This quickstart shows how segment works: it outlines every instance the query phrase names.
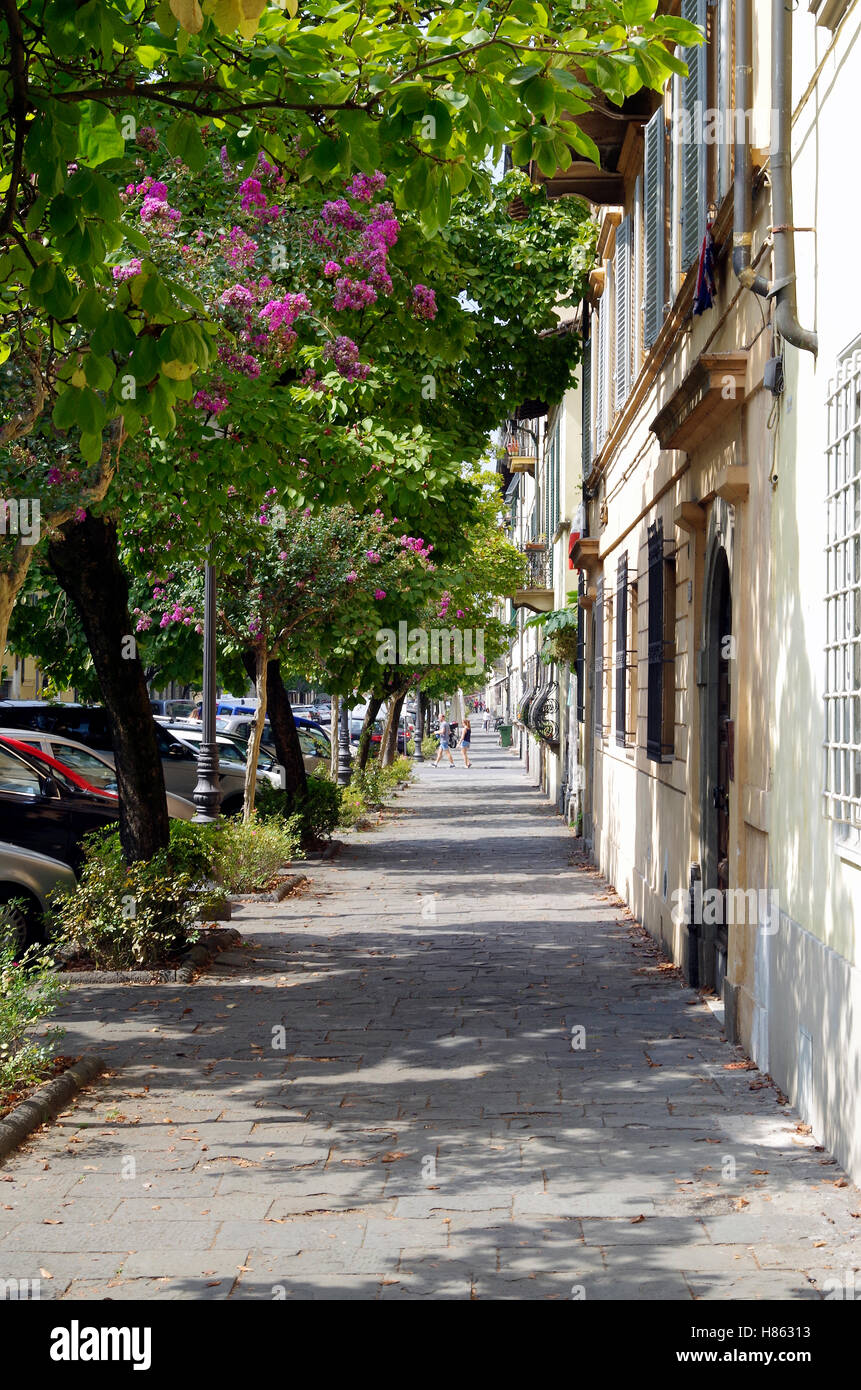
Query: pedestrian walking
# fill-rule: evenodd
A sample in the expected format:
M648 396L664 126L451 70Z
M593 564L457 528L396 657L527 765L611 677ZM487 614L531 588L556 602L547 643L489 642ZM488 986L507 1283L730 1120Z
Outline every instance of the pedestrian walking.
M445 717L440 720L438 729L439 739L439 748L438 753L433 765L438 765L444 752L447 753L450 766L454 767L454 762L451 750L451 726Z
M490 719L489 712L485 712L484 719L484 731L487 732L489 728L489 721Z
M465 719L460 744L460 748L462 752L464 761L464 766L470 769L471 765L469 758L469 754L471 738L471 725L469 719Z

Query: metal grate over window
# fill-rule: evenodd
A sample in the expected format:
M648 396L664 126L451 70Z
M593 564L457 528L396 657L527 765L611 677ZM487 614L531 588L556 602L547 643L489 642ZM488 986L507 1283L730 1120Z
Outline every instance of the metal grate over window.
M861 338L841 359L828 399L827 488L827 526L825 732L825 808L827 817L855 828L861 827Z

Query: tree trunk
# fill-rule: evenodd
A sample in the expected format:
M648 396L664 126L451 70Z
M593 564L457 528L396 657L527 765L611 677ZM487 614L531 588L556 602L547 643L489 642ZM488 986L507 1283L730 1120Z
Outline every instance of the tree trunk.
M34 552L34 546L25 546L19 541L15 546L10 561L9 567L0 571L0 660L6 651L9 624L18 595L25 581Z
M254 687L258 705L247 749L243 811L243 819L246 824L253 818L255 805L257 782L257 771L265 717L267 712L267 690L268 654L262 642L254 647Z
M331 706L330 729L330 775L333 781L337 781L339 745L339 729L340 701L341 697L333 694Z
M400 716L406 695L406 689L391 697L388 709L380 747L380 759L381 765L387 767L392 764L397 753L397 738Z
M293 713L281 673L280 662L277 658L268 662L266 683L268 711L278 760L286 769L286 789L291 804L294 808L307 795L307 777Z
M121 841L126 862L148 859L170 842L163 771L143 668L137 650L128 603L128 581L119 561L116 524L111 518L87 516L82 522L66 524L61 539L50 542L47 558L55 576L79 615L93 660L107 714L116 766Z
M369 699L359 740L355 764L358 770L363 771L367 764L371 746L371 732L382 702L382 697L373 696Z

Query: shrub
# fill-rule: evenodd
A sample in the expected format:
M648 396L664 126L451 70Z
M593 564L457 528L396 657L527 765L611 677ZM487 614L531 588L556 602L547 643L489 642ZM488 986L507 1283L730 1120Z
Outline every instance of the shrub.
M299 849L300 829L299 816L270 815L264 819L256 816L248 823L235 819L221 821L210 834L210 854L209 871L212 877L226 892L249 893L265 889L278 869L295 857Z
M197 936L191 929L199 907L193 891L200 878L199 866L204 863L206 836L201 836L201 850L182 831L176 845L160 851L151 860L124 864L118 831L107 828L88 834L84 841L85 857L78 887L53 894L51 911L52 925L58 939L94 961L98 967L120 969L159 966L179 952Z
M298 820L302 842L315 842L321 839L329 839L339 822L341 793L342 789L323 771L315 773L308 778L306 796L294 801L289 793L265 786L258 794L256 804L258 814L261 820L267 820L273 816L285 817L295 816Z
M435 758L438 750L438 740L433 735L426 735L422 740L422 752L426 760L431 760Z
M19 955L14 932L0 921L0 1096L38 1081L44 1074L55 1047L64 1034L64 1029L55 1026L46 1030L42 1038L37 1041L28 1037L28 1030L37 1022L51 1013L66 993L69 986L54 974L54 960L49 949L33 945Z
M339 824L346 829L358 824L366 814L368 807L364 797L359 787L353 783L341 789Z

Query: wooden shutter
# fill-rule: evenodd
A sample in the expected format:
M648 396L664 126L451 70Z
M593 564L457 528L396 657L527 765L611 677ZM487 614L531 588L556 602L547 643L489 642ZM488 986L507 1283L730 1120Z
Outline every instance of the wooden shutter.
M585 643L584 639L585 613L582 603L586 589L584 572L581 570L578 581L578 599L576 651L575 671L576 677L576 717L579 724L584 723L585 711L585 672L584 668L585 658Z
M681 78L681 102L687 114L681 151L681 269L686 273L698 256L705 229L707 192L707 147L703 138L707 99L708 49L704 44L685 48L681 52L682 59L688 66L688 76ZM681 0L681 17L706 29L707 0Z
M647 757L658 762L662 760L663 676L664 664L664 625L663 602L664 567L663 558L663 523L659 520L648 528L648 675L647 698Z
M626 742L627 726L626 692L627 688L627 607L628 574L627 553L619 559L617 568L616 613L615 683L616 693L615 724L617 744L624 746Z
M591 333L587 325L588 336L584 339L581 373L582 443L582 474L585 479L591 469L592 447L592 417L591 407L592 385L592 342Z
M617 410L623 406L630 387L631 341L632 221L630 216L626 216L619 225L616 232L615 273L614 279L615 295L615 348L614 403Z
M662 107L652 117L645 127L644 202L644 347L649 348L658 335L663 319L665 293L664 280L665 245L665 198L666 124Z
M593 710L595 737L603 737L604 670L604 582L602 578L597 581L594 610L595 616L595 640L593 658L594 679L593 684Z
M609 339L610 335L608 290L605 286L602 309L598 316L598 353L596 407L596 448L600 452L607 434L608 396L609 354Z
M732 38L732 0L718 0L717 69L717 98L716 105L721 112L721 124L717 166L718 200L722 199L729 189L731 174L731 144L733 127L732 112L732 59L733 55Z

